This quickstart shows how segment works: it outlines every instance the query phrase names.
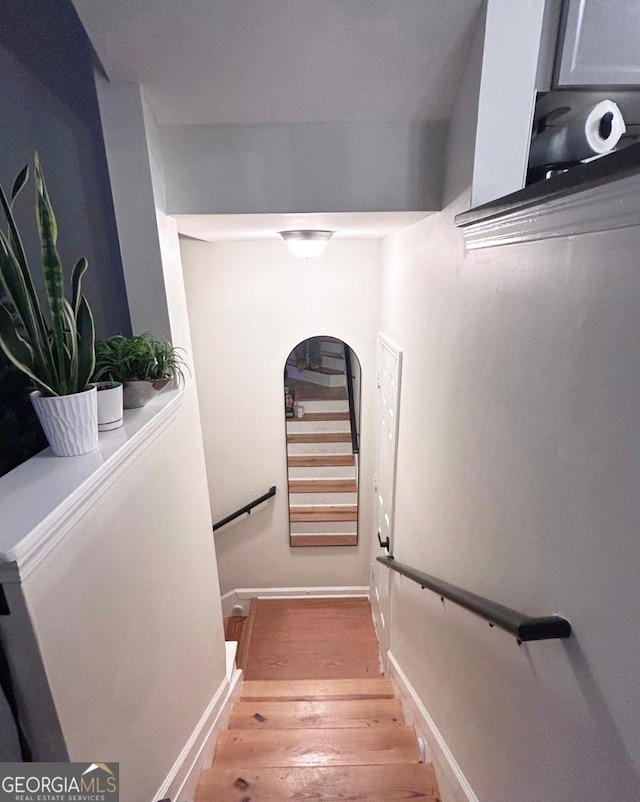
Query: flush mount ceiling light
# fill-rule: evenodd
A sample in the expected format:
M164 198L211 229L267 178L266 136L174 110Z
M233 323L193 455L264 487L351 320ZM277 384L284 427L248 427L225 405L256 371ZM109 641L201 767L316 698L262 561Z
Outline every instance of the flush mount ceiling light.
M311 258L319 256L323 253L326 248L328 243L334 232L325 230L293 230L289 231L280 231L280 235L294 254L304 258Z

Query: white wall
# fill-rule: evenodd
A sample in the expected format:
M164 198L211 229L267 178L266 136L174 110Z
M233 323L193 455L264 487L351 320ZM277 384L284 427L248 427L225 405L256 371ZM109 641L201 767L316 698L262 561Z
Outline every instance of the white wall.
M39 645L69 757L72 761L119 761L123 802L151 801L225 678L225 657L214 551L212 547L201 446L193 431L193 412L188 396L178 416L74 525L64 539L25 580L22 587Z
M70 760L92 761L98 759L119 761L123 802L153 800L215 695L226 681L226 655L195 379L188 377L179 416L117 479L22 586ZM98 76L99 93L114 200L123 255L132 322L136 332L148 330L182 348L193 373L193 363L176 223L162 212L164 188L162 164L152 119L145 117L139 86L113 85Z
M360 585L368 583L372 495L371 487L374 456L373 423L375 389L375 337L379 316L380 244L373 241L333 241L322 258L305 261L294 257L282 242L207 243L184 239L181 243L213 517L216 521L277 484L277 497L215 534L222 593L237 587ZM361 361L363 381L360 538L358 547L304 548L289 548L285 424L283 412L283 371L286 358L296 343L319 333L339 337L353 348Z
M640 706L637 692L640 544L637 534L640 517L640 351L637 327L640 291L637 263L640 228L482 250L465 254L462 237L453 224L454 212L468 208L473 146L473 98L477 96L476 48L460 95L450 141L446 210L388 238L383 245L382 330L404 350L399 439L395 538L397 559L523 612L538 615L560 613L572 621L572 639L517 646L512 637L407 580L394 578L391 649L419 694L478 798L484 802L594 802L604 798L634 802L640 786Z

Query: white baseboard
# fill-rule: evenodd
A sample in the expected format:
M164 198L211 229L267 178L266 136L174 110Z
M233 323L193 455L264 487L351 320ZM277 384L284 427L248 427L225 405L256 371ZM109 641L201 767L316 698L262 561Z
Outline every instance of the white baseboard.
M370 595L368 586L327 586L323 587L294 587L272 588L237 588L223 595L221 600L223 616L229 616L234 615L234 607L242 608L242 613L235 614L247 615L249 611L250 600L253 598L268 599L274 598L289 599L316 598L345 598L362 597L366 598Z
M240 693L242 671L235 667L234 657L237 644L226 644L232 649L227 656L227 675L201 717L192 734L166 778L154 796L152 802L169 798L174 802L193 802L199 775L202 769L211 767L218 732L226 729L232 704Z
M479 802L479 801L434 722L407 677L402 670L393 654L388 651L388 675L392 682L396 695L401 701L407 723L414 726L418 735L423 737L429 746L439 788L441 802Z

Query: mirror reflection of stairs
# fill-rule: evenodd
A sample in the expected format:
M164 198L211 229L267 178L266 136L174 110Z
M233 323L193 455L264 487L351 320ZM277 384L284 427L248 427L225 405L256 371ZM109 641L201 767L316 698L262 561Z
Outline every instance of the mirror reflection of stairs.
M349 800L356 802L407 799L440 802L433 766L420 760L414 728L405 724L400 702L395 699L391 682L380 676L368 676L377 650L367 599L346 599L342 600L253 601L250 621L243 629L250 641L242 647L248 676L271 677L292 676L297 671L304 679L245 679L239 700L233 705L228 730L219 734L213 766L201 773L195 802L303 802ZM345 677L335 679L335 647L340 646Z
M290 356L287 366L287 383L295 388L296 404L304 406L304 417L287 419L287 447L289 478L290 540L292 546L357 545L357 464L352 449L343 342L330 338L321 338L321 366L319 370L297 369L294 353Z

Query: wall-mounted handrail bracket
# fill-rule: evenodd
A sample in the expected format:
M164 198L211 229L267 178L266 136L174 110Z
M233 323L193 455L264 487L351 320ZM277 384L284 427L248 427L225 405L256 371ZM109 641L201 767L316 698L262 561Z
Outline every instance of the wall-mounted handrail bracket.
M388 550L390 547L390 541L388 536L384 541L381 538L381 533L379 528L377 531L377 536L380 547Z
M229 515L213 524L213 531L216 531L237 518L245 514L251 514L252 509L270 498L276 495L276 485L270 487L269 491L245 505Z
M498 626L516 637L519 644L528 641L571 637L571 626L569 621L559 616L531 617L424 573L388 557L377 557L378 562L419 584L422 589L428 589L440 595L441 600L448 599L486 619L491 626Z

